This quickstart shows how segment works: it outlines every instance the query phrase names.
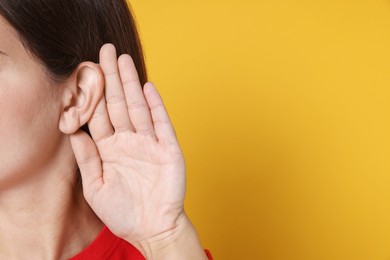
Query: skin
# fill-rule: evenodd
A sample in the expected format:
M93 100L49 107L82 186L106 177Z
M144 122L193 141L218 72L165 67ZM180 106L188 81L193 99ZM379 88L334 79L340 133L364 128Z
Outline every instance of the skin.
M12 27L0 17L0 142L0 164L0 259L67 259L79 252L95 239L104 224L116 235L133 244L148 259L206 259L195 230L185 213L183 208L185 192L185 166L184 159L173 128L160 96L152 83L147 83L142 90L132 58L128 54L117 58L114 45L105 44L100 51L100 65L84 61L67 80L61 83L53 83L49 78L44 67L24 48ZM75 169L76 161L80 168L83 186L78 185ZM78 129L87 122L93 138Z

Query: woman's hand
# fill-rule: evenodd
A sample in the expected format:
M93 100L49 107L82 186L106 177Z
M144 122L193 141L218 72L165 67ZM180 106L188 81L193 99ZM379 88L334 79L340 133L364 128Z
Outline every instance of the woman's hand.
M154 241L160 237L166 238L176 233L178 228L185 230L191 226L183 210L185 191L185 162L173 128L161 98L153 84L147 83L142 90L134 64L129 55L123 55L117 59L115 48L112 44L107 44L102 47L100 54L100 63L105 79L105 92L88 124L92 138L85 133L80 131L71 136L71 143L81 172L84 195L87 201L96 214L114 234L136 245L145 246L146 241Z

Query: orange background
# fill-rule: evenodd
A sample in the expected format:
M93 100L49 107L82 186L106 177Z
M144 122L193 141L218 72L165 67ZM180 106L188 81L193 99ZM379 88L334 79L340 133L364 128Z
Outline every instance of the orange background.
M175 126L187 160L188 176L187 211L198 230L204 247L211 249L216 259L233 260L242 259L353 260L390 259L390 2L386 0L299 0L189 1L169 0L165 1L133 0L132 4L138 23L145 50L150 77L162 94Z

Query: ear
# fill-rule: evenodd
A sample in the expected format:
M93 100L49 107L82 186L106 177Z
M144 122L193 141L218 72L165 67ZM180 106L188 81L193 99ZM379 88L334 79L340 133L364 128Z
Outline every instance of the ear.
M99 65L91 62L82 62L77 68L65 84L62 94L62 101L63 107L59 122L59 130L66 134L74 134L78 129L89 121L103 93L104 83L104 77L101 69Z

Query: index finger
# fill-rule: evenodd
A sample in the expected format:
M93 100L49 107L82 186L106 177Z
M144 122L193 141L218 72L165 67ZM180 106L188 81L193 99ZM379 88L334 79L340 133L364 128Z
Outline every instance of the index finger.
M105 94L107 105L108 112L111 122L113 126L116 131L129 130L135 131L132 125L127 111L127 107L124 93L123 89L123 85L119 74L117 54L116 51L115 46L111 44L106 44L101 48L100 55L100 65L104 74L105 80Z

